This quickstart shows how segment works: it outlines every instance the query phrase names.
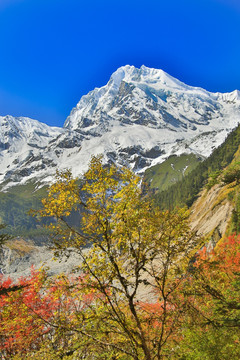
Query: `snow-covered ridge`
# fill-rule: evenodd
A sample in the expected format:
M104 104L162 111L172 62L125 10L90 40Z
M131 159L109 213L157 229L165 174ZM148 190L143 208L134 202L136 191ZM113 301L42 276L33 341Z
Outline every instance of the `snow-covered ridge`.
M31 119L26 117L15 117L7 115L6 117L0 116L0 125L1 123L0 132L0 143L6 146L17 144L16 139L23 139L27 142L35 143L39 145L46 146L50 139L54 138L64 131L63 129L56 127L51 127L47 125L36 120Z
M139 69L128 65L119 68L115 73L113 73L108 83L101 88L96 88L83 97L72 111L65 123L65 127L71 129L87 128L91 129L102 121L104 122L111 119L122 121L126 118L131 118L132 123L135 118L128 115L135 110L135 113L144 112L153 119L155 123L161 123L161 118L167 113L177 123L179 119L183 124L189 124L189 120L193 122L203 121L203 116L205 113L205 118L218 111L223 107L221 103L233 102L239 104L240 98L238 90L226 94L209 92L201 88L187 85L164 72L163 70L153 69L143 66ZM140 119L137 113L135 122Z
M113 162L130 166L136 171L141 172L148 167L162 161L172 154L177 154L194 152L203 156L209 156L215 147L221 144L227 135L240 121L240 92L236 90L230 93L211 93L201 88L189 86L167 74L164 70L153 69L143 66L139 69L127 64L114 72L105 86L95 89L82 97L67 119L63 128L53 128L34 120L22 117L16 118L10 116L0 117L0 183L4 183L5 188L16 183L24 183L29 180L51 181L57 169L71 168L75 176L81 175L87 168L91 155L102 153L106 162Z

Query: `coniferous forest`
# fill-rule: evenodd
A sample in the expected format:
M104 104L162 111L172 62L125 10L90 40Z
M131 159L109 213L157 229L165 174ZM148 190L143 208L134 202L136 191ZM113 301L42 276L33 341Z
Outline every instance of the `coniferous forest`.
M239 146L240 140L240 125L236 129L231 132L224 143L213 151L213 153L207 159L200 163L189 173L181 180L164 191L161 191L154 195L154 201L163 209L174 209L176 206L181 207L187 205L189 208L196 199L201 189L206 185L209 178L223 171L226 166L231 163Z

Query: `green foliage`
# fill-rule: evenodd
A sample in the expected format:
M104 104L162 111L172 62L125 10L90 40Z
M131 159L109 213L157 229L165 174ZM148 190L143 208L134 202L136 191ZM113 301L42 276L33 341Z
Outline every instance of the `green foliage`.
M214 185L215 185L220 182L219 175L220 177L221 172L222 171L219 170L215 171L216 172L210 174L208 180L208 182L206 186L209 191Z
M11 236L10 238L9 234L5 233L5 231L6 225L2 224L0 224L0 248L6 241L10 240Z
M222 171L233 159L235 154L239 147L240 141L240 124L235 130L231 132L225 141L221 146L214 150L211 156L202 162L198 164L196 168L192 170L190 174L186 175L183 180L171 186L170 188L155 195L155 202L163 209L171 209L177 207L175 206L181 207L185 205L191 206L194 201L197 197L200 191L206 183L208 178L210 174L218 171Z
M240 162L237 162L227 168L224 172L221 178L222 182L226 184L232 183L232 182L236 181L236 184L239 184L240 180Z
M239 360L240 356L240 352L238 331L236 329L215 327L207 325L205 326L197 326L192 324L184 333L185 341L188 340L185 350L183 344L180 348L179 355L178 359L185 360L229 360L230 358L233 360Z
M39 209L41 205L41 201L42 197L46 195L46 187L36 191L36 185L29 183L28 184L19 186L19 185L12 188L7 192L0 192L0 217L1 221L7 225L9 234L16 236L30 236L34 237L40 235L46 234L46 230L28 213L31 208Z
M232 212L231 223L231 228L232 232L240 233L240 193L237 191L235 191L234 204L234 208Z
M240 349L239 345L240 341L240 236L231 235L226 239L211 252L207 252L205 247L199 252L191 272L182 285L189 302L188 320L183 327L183 340L179 350L180 359L223 359L227 360L230 359L238 360L240 357Z

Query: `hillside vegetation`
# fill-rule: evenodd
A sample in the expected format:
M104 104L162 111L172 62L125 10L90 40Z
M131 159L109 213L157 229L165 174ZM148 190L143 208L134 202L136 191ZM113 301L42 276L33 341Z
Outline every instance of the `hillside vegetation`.
M50 225L55 235L53 244L56 256L69 255L69 249L82 258L73 269L73 276L65 275L48 278L44 271L32 271L30 278L21 278L18 284L13 284L10 280L0 276L0 352L4 359L85 360L160 360L164 359L195 360L205 359L238 360L240 356L239 339L240 237L232 234L211 251L204 246L204 241L188 226L188 211L181 209L170 212L154 207L150 198L142 195L139 177L127 168L103 167L100 157L93 157L80 191L79 185L69 172L60 173L55 184L51 186L40 210L36 214L44 218L58 219ZM70 214L83 206L81 226L72 225ZM238 179L224 186L235 189L238 185ZM221 177L225 182L230 167ZM91 242L92 246L86 250L85 246Z
M185 205L191 206L194 201L197 197L200 191L206 183L211 174L219 171L221 172L233 160L234 156L238 149L240 142L240 125L235 130L231 132L223 144L216 149L214 151L210 157L197 165L195 169L188 174L180 181L170 187L166 190L158 193L154 195L155 201L162 209L174 209L176 206L181 207Z
M146 187L150 188L153 191L165 190L174 184L181 180L194 169L198 165L199 161L203 160L202 158L197 156L194 154L183 154L179 156L175 155L171 156L161 164L158 164L146 170L144 174L143 181Z
M44 228L40 226L36 219L32 217L29 213L30 209L39 209L41 205L41 200L46 194L46 186L36 191L36 184L28 183L24 185L18 185L14 187L10 188L8 192L0 192L0 222L6 224L8 233L15 236L24 236L33 237L41 235L45 232Z

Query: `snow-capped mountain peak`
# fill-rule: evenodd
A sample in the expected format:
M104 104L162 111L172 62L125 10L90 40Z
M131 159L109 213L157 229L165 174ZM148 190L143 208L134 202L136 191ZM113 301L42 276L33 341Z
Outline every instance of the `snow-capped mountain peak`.
M142 65L140 69L130 65L126 65L119 68L111 75L110 83L112 79L116 89L120 87L121 81L124 81L128 83L139 83L156 85L157 88L171 88L175 89L184 90L189 87L177 79L171 76L163 70L146 67L145 65Z
M25 145L30 144L34 145L36 147L45 147L49 141L53 139L64 130L56 127L51 127L47 125L36 120L31 119L26 117L15 117L8 115L6 116L0 116L0 148L5 149L14 146L16 150L21 151Z
M87 169L91 155L102 153L106 162L113 162L130 166L135 170L140 172L150 166L163 161L170 155L192 152L204 156L209 156L215 147L221 144L227 135L240 121L240 92L236 90L230 93L212 93L198 87L189 86L169 75L162 70L149 68L143 65L140 69L129 65L121 67L114 72L105 86L95 89L82 97L67 119L63 128L52 128L46 125L27 118L0 117L0 163L1 167L0 182L7 182L9 186L15 182L25 182L31 179L50 181L56 169L70 168L77 177Z
M227 93L217 93L219 98L221 98L223 101L231 103L240 103L240 91L238 90L234 90L234 91Z

